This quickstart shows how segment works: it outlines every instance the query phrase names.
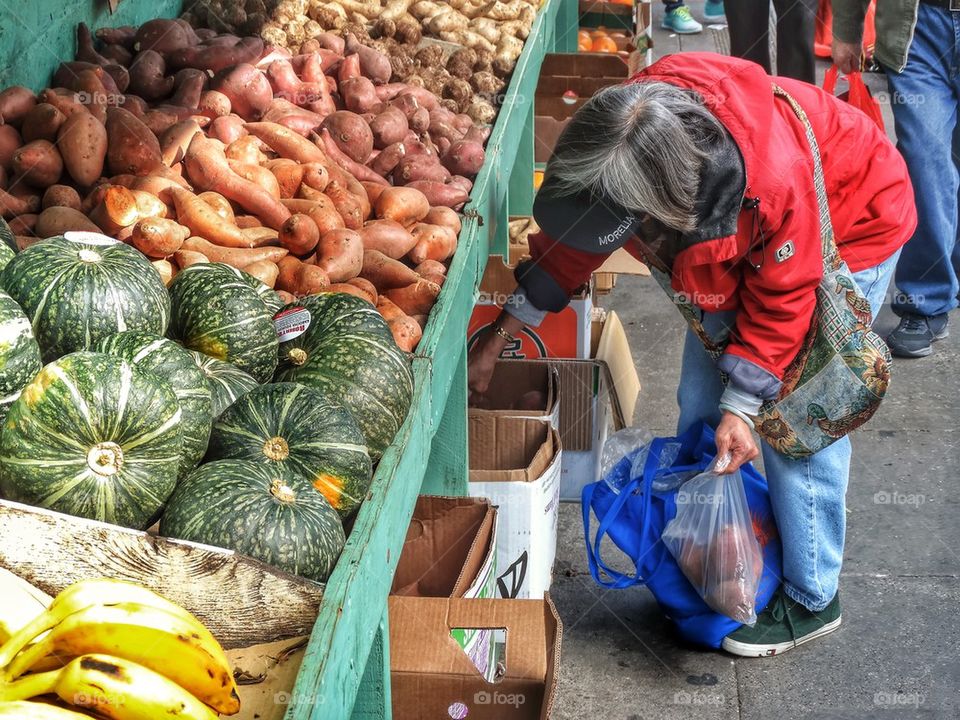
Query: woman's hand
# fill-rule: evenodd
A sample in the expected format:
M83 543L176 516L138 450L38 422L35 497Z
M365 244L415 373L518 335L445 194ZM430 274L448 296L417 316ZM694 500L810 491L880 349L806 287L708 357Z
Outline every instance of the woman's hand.
M719 474L729 474L737 470L741 465L754 459L760 454L750 427L746 422L735 414L728 412L723 412L721 421L715 433L715 440L717 448L717 457L722 457L726 452L730 454L731 460L723 469L718 471Z
M847 74L861 71L861 66L862 48L860 43L852 43L844 42L834 38L832 46L832 58L834 63L842 73Z
M488 328L484 331L468 354L468 389L472 395L483 396L488 389L495 365L503 345L495 341L499 338L492 329Z

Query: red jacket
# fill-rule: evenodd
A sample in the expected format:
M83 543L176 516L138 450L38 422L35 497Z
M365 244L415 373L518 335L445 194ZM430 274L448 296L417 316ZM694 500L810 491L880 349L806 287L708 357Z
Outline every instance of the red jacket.
M819 224L811 154L802 125L786 102L773 96L772 81L779 83L806 111L819 144L833 225L840 254L853 272L875 266L890 256L910 238L917 223L913 192L904 161L883 132L862 112L809 84L785 78L769 78L757 64L703 52L670 55L634 76L628 82L660 81L695 90L732 137L742 155L746 178L746 198L759 198L757 209L740 209L736 235L716 237L686 247L673 262L673 289L689 294L703 311L738 310L736 324L727 352L754 364L782 380L784 370L796 355L810 323L822 270ZM586 282L607 256L574 250L541 234L530 238L531 257L569 294ZM774 253L788 241L793 241L794 255L778 262ZM636 237L626 247L639 256ZM757 219L764 235L762 260Z

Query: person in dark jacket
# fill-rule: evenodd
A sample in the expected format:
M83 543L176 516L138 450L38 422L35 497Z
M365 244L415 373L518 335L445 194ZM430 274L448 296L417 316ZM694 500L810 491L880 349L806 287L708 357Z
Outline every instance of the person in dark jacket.
M599 92L573 116L550 161L533 209L542 232L529 238L531 259L517 267L518 286L493 327L470 349L470 391L481 394L486 391L498 353L526 326L539 324L547 312L563 310L569 297L614 250L623 247L642 259L647 254L669 269L672 291L685 294L703 314L703 325L712 338L730 337L724 353L715 364L692 332L686 338L678 397L681 432L700 419L715 427L718 454L731 453L730 472L759 455L751 424L763 402L777 397L786 368L797 355L810 326L823 271L820 227L812 155L802 124L786 101L773 95L773 79L754 63L707 53L683 53L663 59L624 83ZM743 627L724 640L726 650L749 657L777 654L835 629L841 621L838 586L845 531L845 492L849 473L850 443L845 437L808 458L793 460L763 444L764 463L784 552L784 583L754 627ZM903 160L883 133L861 112L804 82L775 78L808 114L819 148L837 246L875 314L881 306L897 256L916 224L912 190Z

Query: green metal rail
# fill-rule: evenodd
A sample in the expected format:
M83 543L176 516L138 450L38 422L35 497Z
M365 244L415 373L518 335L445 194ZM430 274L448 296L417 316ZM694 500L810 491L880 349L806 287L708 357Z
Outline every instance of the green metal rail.
M487 161L477 177L452 265L413 362L416 394L407 420L379 463L370 493L360 510L340 560L326 586L320 610L286 714L286 720L386 719L391 717L387 605L392 579L418 493L461 495L467 493L467 395L466 330L488 254L507 250L507 218L531 212L533 197L533 101L541 64L546 53L576 51L577 0L545 0L512 76L487 147ZM153 17L173 17L181 10L183 0L123 0L114 16L105 11L106 0L32 0L26 3L0 0L0 87L20 83L38 90L44 86L59 62L74 58L76 23L86 21L92 28L141 23Z

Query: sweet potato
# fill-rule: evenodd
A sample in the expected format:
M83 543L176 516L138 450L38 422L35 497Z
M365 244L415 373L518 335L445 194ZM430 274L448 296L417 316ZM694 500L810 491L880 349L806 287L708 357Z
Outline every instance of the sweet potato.
M404 287L422 280L413 270L397 260L395 260L376 250L365 250L363 256L363 265L359 276L369 281L381 292L386 290Z
M411 316L429 313L436 301L441 289L437 284L418 278L418 281L401 288L386 290L383 294L406 313Z
M111 44L118 44L131 50L136 40L137 28L129 25L111 28L101 28L95 31L95 35L97 39L104 43Z
M122 45L116 44L106 44L100 49L100 54L106 62L105 64L115 64L125 67L129 67L134 57L134 53Z
M268 287L272 288L275 286L277 278L279 274L279 268L276 263L269 261L258 261L245 266L243 270L259 280Z
M419 275L423 276L428 274L445 276L447 272L447 267L442 262L431 259L427 259L417 265L414 269Z
M347 111L359 114L369 113L380 101L376 94L374 86L370 79L361 76L343 80L339 85L339 93L343 100L343 104Z
M292 255L304 256L314 251L320 239L320 233L316 224L307 214L296 213L290 216L281 228L279 234L279 239L281 246L287 248Z
M264 165L276 178L280 192L281 198L290 198L294 197L303 179L304 171L305 166L292 160L285 158L278 158L276 159L267 161Z
M197 42L196 36L183 25L175 20L161 19L152 19L142 24L136 31L133 42L133 48L139 51L150 50L155 50L159 53L168 53L179 49L188 47Z
M349 282L344 283L337 283L331 284L321 290L320 293L342 293L349 294L371 303L374 304L369 295L364 290Z
M322 129L328 131L331 138L342 153L356 163L364 163L370 155L373 149L373 135L369 126L358 114L348 111L337 111L326 117L321 124ZM325 145L329 154L329 144Z
M16 236L36 236L36 226L39 216L33 213L26 213L15 217L8 221L8 225L11 232Z
M406 228L422 220L430 210L430 204L426 196L414 187L393 187L385 189L378 198L374 206L374 214L380 219L393 220Z
M127 93L123 96L122 100L117 103L117 106L127 110L136 116L141 117L148 111L149 107L145 100L135 95Z
M484 163L485 155L483 147L480 143L462 140L458 140L452 144L447 152L442 156L441 161L446 168L453 174L473 177L478 173Z
M162 162L169 167L181 162L195 134L203 132L194 119L186 119L178 122L169 127L159 138Z
M373 182L387 185L387 181L375 171L355 161L344 153L333 139L329 131L325 127L321 132L321 138L325 149L330 158L344 171L358 180Z
M241 228L241 234L248 240L252 247L275 246L279 245L279 231L260 225Z
M201 96L209 78L203 71L191 68L185 68L178 71L174 77L174 92L169 102L172 105L194 110L198 109Z
M332 200L321 192L317 200L295 199L285 199L281 201L291 212L306 214L316 225L321 236L325 233L345 227L344 221Z
M424 195L431 206L443 206L458 209L470 198L468 192L456 185L424 180L420 180L409 183L405 188L418 190Z
M248 132L261 140L281 157L294 160L300 163L327 162L327 158L323 151L304 137L284 126L270 122L260 122L256 123L247 123L243 126Z
M443 183L450 178L450 173L434 156L418 155L404 157L397 165L392 174L395 184L403 185L422 180L429 180Z
M417 241L409 231L402 225L392 220L373 220L365 223L363 227L359 232L365 249L378 251L393 259L400 259L413 249Z
M109 185L103 189L99 203L89 212L89 219L101 228L107 235L114 235L123 228L133 225L139 218L139 210L136 202L136 198L130 190L118 185Z
M200 134L194 137L183 161L183 165L189 178L196 188L202 191L215 190L262 220L264 225L279 230L291 213L280 203L279 199L254 183L239 176L232 171L223 153L214 142Z
M366 193L368 203L370 204L371 208L379 196L387 186L381 184L364 181L360 183ZM369 212L366 216L369 217Z
M468 178L461 175L452 175L447 182L448 185L459 188L469 195L473 186L473 182Z
M364 263L364 246L359 234L355 231L347 229L341 229L328 232L321 237L318 245L315 264L325 271L332 282L342 282L358 276Z
M44 238L60 235L68 231L86 231L100 233L101 229L78 210L69 207L57 206L51 206L39 213L34 231L37 236Z
M224 197L218 193L213 191L207 191L197 195L197 198L201 200L211 207L221 218L231 224L237 224L237 220L230 202Z
M303 170L302 183L315 190L322 192L329 186L331 179L328 169L322 163L309 163L303 165Z
M369 281L360 277L356 277L347 281L347 284L354 286L360 290L365 294L372 304L376 305L379 295L375 286Z
M430 224L448 227L453 231L455 235L459 235L462 225L460 217L458 213L450 208L441 206L431 208L427 215L423 218L423 222Z
M41 92L39 96L40 101L53 105L68 118L71 114L88 112L87 108L81 103L77 94L71 91L63 91L62 94L53 90L48 89Z
M41 239L31 235L14 235L14 239L17 250L17 252L21 252L27 248L41 241Z
M161 54L152 49L144 49L139 52L131 64L129 72L130 78L129 88L131 92L150 102L169 96L173 90L175 79L173 75L167 75L165 60Z
M0 125L0 166L9 171L12 169L12 158L14 153L23 143L22 139L18 131L11 125Z
M252 37L246 37L240 39L237 43L229 47L222 44L211 44L180 49L166 55L170 67L177 69L188 67L211 71L215 73L244 65L254 67L248 63L255 63L263 52L263 42L260 38Z
M332 201L337 211L340 215L346 227L353 230L359 230L362 226L365 219L363 204L358 196L348 191L344 186L337 182L331 182L323 193ZM301 191L306 189L301 185Z
M164 285L168 286L175 276L177 271L173 264L168 259L156 259L151 260L151 264L160 276L161 280L163 281Z
M188 250L180 249L173 254L173 259L179 269L184 269L194 264L203 263L208 263L209 259L201 253Z
M371 121L369 126L373 137L375 148L383 149L395 143L402 142L409 129L407 118L398 108L388 106Z
M81 200L77 191L72 187L65 185L54 184L47 188L42 198L41 206L44 210L53 207L64 207L73 209L79 211L81 206Z
M127 173L146 176L163 164L159 141L143 122L122 108L112 107L107 110L106 128L108 141L106 158L109 171L113 175Z
M133 180L130 184L130 189L143 191L154 195L168 205L172 205L172 198L168 191L173 187L184 188L185 182L171 175L161 174L156 173L146 176L133 176ZM123 184L116 180L116 176L110 180L119 184Z
M394 340L400 349L406 352L413 352L421 339L423 332L421 327L416 320L405 314L386 320L393 336Z
M370 79L375 85L381 85L389 82L392 74L392 68L389 60L384 54L373 48L365 46L359 42L355 35L348 33L345 37L345 52L349 55L356 54L358 57L361 74Z
M255 164L239 162L228 158L227 163L231 170L239 176L253 183L268 193L272 197L279 201L281 196L279 186L277 180L270 170Z
M429 116L427 109L423 107L419 107L408 117L408 123L410 130L420 135L426 133L430 125Z
M132 245L150 258L165 258L178 251L190 234L189 229L172 220L156 217L148 217L138 221L133 228Z
M222 262L241 269L254 262L265 260L277 262L289 254L285 248L275 247L255 247L251 248L223 247L211 243L201 237L191 236L184 241L181 249L200 253L207 257L210 262Z
M214 120L220 117L231 115L232 105L229 98L224 93L214 90L206 90L201 93L197 108L197 112Z
M140 190L131 188L137 207L138 214L140 218L159 217L163 218L171 216L171 208L163 201L153 194Z
M188 227L193 234L214 242L224 247L241 248L247 248L252 247L252 243L245 237L237 226L230 223L212 206L206 201L199 198L184 189L171 187L169 191L175 204L178 224Z
M457 236L449 227L422 223L417 223L411 228L411 233L417 242L409 254L410 261L418 265L427 260L444 261L453 255L457 246Z
M406 146L404 142L398 142L390 145L382 150L370 161L369 166L377 174L385 177L393 171L406 154Z
M12 166L15 173L33 186L42 189L56 183L59 179L63 172L63 160L59 152L53 144L46 140L36 140L22 146L13 153Z
M249 121L259 119L267 110L273 98L273 93L269 81L258 69L247 63L242 63L233 67L229 65L210 80L210 89L220 92L229 100L232 112Z
M228 144L225 149L225 155L227 159L247 164L259 165L268 160L262 149L266 146L257 138L248 134L239 138Z
M275 286L276 288L300 297L321 292L330 285L329 279L323 270L315 265L302 262L294 257L288 256L277 262L279 271Z
M236 115L228 114L221 117L216 117L207 128L208 135L212 138L218 139L226 145L228 145L247 134L244 128L244 120Z
M0 92L0 116L4 123L19 128L23 119L37 101L35 94L27 88L22 86L11 86Z
M22 127L22 137L25 142L41 139L47 140L52 142L56 140L57 132L67 117L53 105L46 103L38 103L26 113Z
M242 230L254 228L262 227L262 224L258 218L252 215L237 215L235 218L236 225Z
M297 76L290 61L285 59L279 59L272 62L267 69L266 76L273 90L274 96L286 99L298 106L304 106L309 107L311 111L323 114L335 111L336 107L325 78L321 76L319 81L306 82Z

